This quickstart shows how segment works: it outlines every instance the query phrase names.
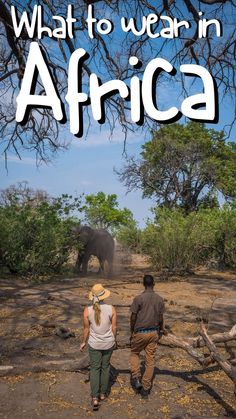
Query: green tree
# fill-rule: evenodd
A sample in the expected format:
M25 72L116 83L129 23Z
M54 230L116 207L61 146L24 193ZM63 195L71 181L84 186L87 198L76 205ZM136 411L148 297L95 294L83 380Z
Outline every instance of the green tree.
M37 189L35 190L29 186L28 181L21 181L15 185L11 185L5 189L0 191L0 206L6 207L13 205L22 206L27 203L32 206L36 206L40 203L45 202L50 202L51 198L46 191Z
M210 210L206 213L205 224L208 230L211 230L211 235L213 236L212 247L212 255L219 263L220 268L232 267L236 267L236 209L232 206L225 204L222 208L218 209Z
M148 223L141 236L141 247L143 252L149 256L154 267L161 270L166 269L171 272L185 272L199 265L203 265L212 260L218 264L219 268L236 267L236 210L227 204L220 208L202 208L187 215L182 210L178 209L158 208L154 210L154 221Z
M74 244L72 232L72 227L77 220L71 216L71 211L79 209L80 204L79 197L75 200L71 197L67 195L57 198L52 198L41 191L35 191L29 187L24 183L17 186L12 186L0 194L0 265L5 268L8 268L11 273L35 276L59 272L63 265L67 260L71 249Z
M117 241L121 244L123 248L132 251L139 253L141 250L141 231L138 227L137 222L133 219L126 223L128 224L122 226L118 229L116 233L116 237Z
M153 132L152 140L143 145L140 159L128 158L126 165L118 174L120 179L125 185L129 191L139 188L143 191L143 197L154 197L158 206L164 206L168 208L183 208L186 214L203 206L211 207L217 205L220 192L227 201L236 197L236 143L227 143L223 132L205 128L201 123L190 122L185 125L175 124L163 127L158 131Z
M85 203L84 207L85 219L86 222L93 227L98 228L110 229L112 231L122 225L126 225L132 218L132 213L128 208L119 209L119 205L117 199L117 194L109 194L107 195L103 192L99 192L96 194L90 194L85 197Z
M161 270L166 270L170 272L185 272L191 270L195 266L205 261L209 257L210 237L208 230L205 230L205 224L196 220L198 212L194 212L186 216L181 210L177 209L159 208L155 210L155 217L154 222L149 222L142 234L142 251L149 256L154 267Z

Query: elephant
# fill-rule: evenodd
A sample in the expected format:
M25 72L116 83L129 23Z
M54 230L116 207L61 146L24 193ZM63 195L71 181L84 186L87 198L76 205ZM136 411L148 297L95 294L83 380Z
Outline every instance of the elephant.
M79 251L76 263L76 269L79 273L82 265L82 272L85 276L87 273L88 261L92 255L97 257L99 261L100 265L99 272L105 273L104 268L105 261L108 263L108 275L111 275L112 271L114 252L114 240L110 233L104 229L94 229L88 226L79 226L74 228L74 232L79 242L83 246L81 251Z

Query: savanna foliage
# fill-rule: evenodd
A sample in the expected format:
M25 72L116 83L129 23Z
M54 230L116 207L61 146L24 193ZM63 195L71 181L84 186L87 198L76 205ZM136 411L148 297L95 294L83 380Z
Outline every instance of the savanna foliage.
M79 223L86 223L95 228L106 228L114 231L119 227L129 224L133 220L131 211L125 208L119 209L116 195L106 195L102 192L92 195L75 197L65 194L56 198L50 197L45 191L35 190L29 187L26 181L1 191L0 196L0 266L14 274L35 276L52 274L59 272L67 261L72 249L79 250L80 246L77 235L73 233L73 226Z
M189 121L186 125L176 124L161 127L158 131L154 131L151 140L142 145L142 151L138 160L132 157L128 158L124 167L118 174L120 179L125 185L129 191L136 189L140 189L145 197L153 198L158 206L174 209L175 208L182 208L186 215L202 207L214 207L218 205L220 195L228 203L236 198L236 143L227 142L223 131L208 129L202 124Z
M121 226L118 230L116 236L117 241L121 244L124 249L138 253L142 251L141 244L142 231L139 228L136 221L132 218L127 225Z
M161 127L158 131L152 132L152 139L144 144L139 159L128 158L126 164L118 174L120 179L126 186L128 190L140 189L145 197L153 198L156 202L153 221L149 221L143 231L136 231L135 226L124 231L120 238L125 247L141 251L149 255L154 266L158 269L166 269L170 271L186 271L197 265L215 261L219 267L236 267L236 209L234 204L236 196L236 142L227 142L223 131L208 129L201 123L188 122L186 125L176 124Z
M94 228L101 228L110 230L112 232L118 228L122 226L126 226L130 224L133 219L132 213L128 208L120 209L119 206L118 199L116 194L109 194L107 195L101 191L96 194L90 194L85 196L85 203L83 207L83 211L85 216L85 222Z
M35 191L24 184L11 187L1 193L0 202L0 263L2 267L7 268L12 273L26 275L41 275L59 272L61 268L67 259L73 243L73 238L71 234L71 228L75 220L71 215L73 211L80 208L80 199L65 195L55 199L49 198L47 194L40 191Z
M185 272L190 271L197 266L212 264L221 268L236 268L236 208L227 204L220 208L203 208L186 215L183 210L177 209L159 208L154 211L154 221L149 221L143 231L138 230L126 229L120 237L121 243L127 248L144 253L150 257L153 266L159 270L166 270L170 272Z
M0 194L0 265L12 273L24 275L41 275L59 272L68 259L73 248L79 249L78 237L73 237L73 224L85 223L95 228L104 228L110 230L122 246L131 251L142 252L149 256L154 267L159 270L178 271L188 271L199 265L205 265L212 262L223 268L236 268L236 204L234 198L236 194L236 171L235 167L236 155L235 144L226 143L224 135L213 130L208 130L201 124L188 123L185 127L175 124L170 127L160 129L159 133L154 133L152 141L144 145L138 172L129 167L131 184L137 180L145 196L156 195L157 205L153 210L153 221L149 220L143 230L139 228L130 210L126 208L120 209L117 194L107 195L103 192L77 197L65 194L56 198L49 197L46 192L29 188L26 182L3 190Z

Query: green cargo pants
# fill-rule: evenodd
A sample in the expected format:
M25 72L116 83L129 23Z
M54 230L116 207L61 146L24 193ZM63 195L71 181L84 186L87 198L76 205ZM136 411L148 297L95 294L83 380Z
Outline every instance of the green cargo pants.
M101 394L107 394L109 386L110 359L113 351L113 347L109 349L105 350L100 350L94 349L89 346L90 368L90 379L91 393L92 397L97 397Z

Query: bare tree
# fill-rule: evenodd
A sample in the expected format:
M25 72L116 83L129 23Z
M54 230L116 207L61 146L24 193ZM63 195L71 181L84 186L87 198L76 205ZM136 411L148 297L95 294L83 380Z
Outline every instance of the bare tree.
M133 75L142 76L145 66L152 58L159 56L167 59L176 67L183 63L195 63L206 67L214 77L217 83L221 97L228 97L235 101L235 81L234 70L235 48L235 29L234 21L235 3L231 0L184 0L180 2L169 0L133 0L129 2L114 0L73 0L67 3L57 0L38 0L38 4L44 7L44 24L53 28L57 24L52 19L52 15L66 16L69 3L74 6L73 16L77 18L74 38L58 39L45 37L37 41L44 52L61 98L65 96L67 88L67 72L70 55L77 47L84 47L90 56L83 66L83 89L86 91L90 74L95 71L103 82L113 79L120 79L127 83ZM61 126L55 119L51 110L38 108L31 111L27 123L23 126L15 122L16 97L19 92L31 41L26 30L23 30L20 38L16 38L13 28L10 10L10 4L16 5L19 17L25 9L30 15L33 10L33 0L0 0L0 84L1 88L0 101L0 131L1 151L6 157L9 151L16 153L19 157L23 149L34 151L38 160L48 161L59 148L67 146ZM189 31L180 31L180 36L173 40L157 38L153 40L145 34L137 37L130 32L125 33L118 29L121 16L136 18L138 28L143 17L152 13L190 21L191 27ZM125 133L129 129L135 130L136 126L130 122L130 103L115 95L105 101L106 117L112 133L119 123ZM89 39L87 31L87 4L93 4L96 18L108 17L114 22L115 28L109 35L103 36L95 30L93 39ZM199 7L207 18L216 18L222 22L224 35L218 39L215 35L214 24L210 27L208 37L199 40L197 30L199 18ZM128 58L134 54L143 62L143 66L138 70L129 65ZM155 122L145 115L143 129L155 126ZM39 79L36 87L37 95L45 91ZM87 116L86 123L89 127L89 108L86 108ZM156 31L160 30L158 21ZM232 117L231 128L235 117ZM184 84L182 90L184 94Z
M52 202L52 198L48 194L46 191L38 189L34 189L30 187L27 181L18 182L16 185L10 185L8 188L0 190L0 207L5 207L13 205L24 206L25 204L30 205L34 207L38 205L43 202Z

